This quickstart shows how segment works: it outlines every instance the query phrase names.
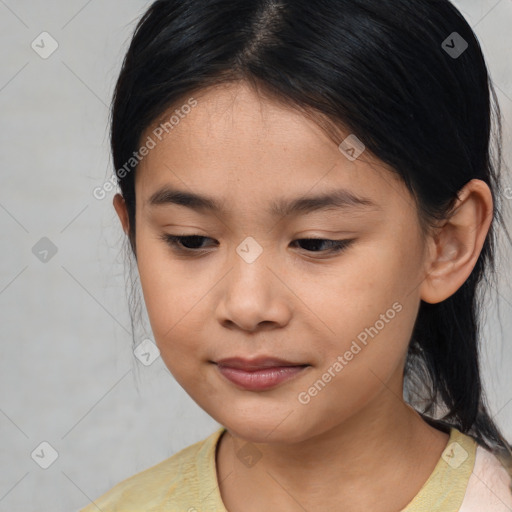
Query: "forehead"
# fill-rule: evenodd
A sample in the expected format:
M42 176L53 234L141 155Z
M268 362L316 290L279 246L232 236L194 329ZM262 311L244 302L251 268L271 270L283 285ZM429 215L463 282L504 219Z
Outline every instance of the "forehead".
M242 206L252 203L275 205L278 198L301 196L328 192L335 189L347 189L360 196L371 197L375 203L385 204L395 196L407 193L397 176L385 165L366 150L355 160L351 161L314 121L296 110L260 97L250 88L242 84L229 84L193 95L197 105L180 111L180 106L175 106L144 132L142 140L151 137L156 144L139 164L135 178L137 195L146 202L159 189L169 185L176 189L221 198L230 203L235 200ZM175 113L180 122L158 131L161 141L154 133ZM340 130L340 143L351 133Z

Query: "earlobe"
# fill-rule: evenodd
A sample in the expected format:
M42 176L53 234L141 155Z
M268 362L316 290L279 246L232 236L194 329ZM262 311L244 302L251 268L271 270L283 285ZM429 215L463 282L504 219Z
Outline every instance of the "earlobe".
M429 240L430 254L426 268L426 275L420 287L420 297L423 301L434 304L443 301L452 295L460 288L470 275L477 261L484 243L492 220L493 210L492 194L487 184L481 180L473 179L462 188L458 195L458 199L449 217Z
M128 236L129 232L129 221L127 207L124 199L121 194L117 193L113 199L113 205L116 211L122 225L124 231Z

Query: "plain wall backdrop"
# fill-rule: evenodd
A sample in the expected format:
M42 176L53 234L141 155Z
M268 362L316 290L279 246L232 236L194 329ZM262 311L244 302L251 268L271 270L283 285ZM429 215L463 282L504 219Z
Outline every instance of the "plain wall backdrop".
M0 309L2 334L0 360L0 512L77 511L120 481L159 462L213 432L219 425L196 405L173 378L159 357L147 367L133 355L130 320L126 297L123 233L112 205L113 191L100 201L92 193L113 173L108 142L108 110L113 89L135 23L151 2L132 0L15 0L0 0L0 124L1 128L0 217L2 260L0 271ZM506 162L511 163L512 77L512 0L459 0L455 2L480 38L503 113ZM483 351L483 375L492 412L508 439L512 441L512 294L509 263L500 264L500 327L493 302L486 311ZM512 203L512 182L509 175L505 181L510 188L504 203Z

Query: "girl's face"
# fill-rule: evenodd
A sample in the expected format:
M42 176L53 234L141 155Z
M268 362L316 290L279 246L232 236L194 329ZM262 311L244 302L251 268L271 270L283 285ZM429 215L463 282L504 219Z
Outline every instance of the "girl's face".
M233 434L255 442L299 442L349 422L387 417L403 407L402 392L403 365L420 301L420 285L424 277L425 250L414 203L404 184L366 150L353 161L312 122L299 113L260 98L244 85L230 85L197 94L195 107L179 109L179 123L167 132L154 125L142 137L143 142L150 135L156 144L138 166L135 183L137 203L136 222L137 261L143 293L155 340L166 366L196 403ZM247 389L229 381L214 362L231 357L251 359L261 356L273 357L308 366L288 380L264 390ZM220 206L218 211L197 200L185 205L167 201L161 193L153 205L150 198L163 188L209 198ZM343 200L342 191L368 199L368 205L342 204L320 207L317 202L304 199L335 194ZM181 251L164 240L163 235L199 235L205 239L185 239ZM306 238L351 241L338 253L333 243L299 241ZM299 199L302 207L285 213L286 207ZM125 228L127 223L118 207Z

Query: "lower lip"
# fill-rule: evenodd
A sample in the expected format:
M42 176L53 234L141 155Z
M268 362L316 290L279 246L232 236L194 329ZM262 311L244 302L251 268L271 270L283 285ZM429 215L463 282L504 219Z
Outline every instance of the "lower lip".
M308 366L297 366L275 367L249 371L225 366L217 365L218 368L222 375L235 384L247 390L263 390L275 387L277 385L289 380L305 370Z

